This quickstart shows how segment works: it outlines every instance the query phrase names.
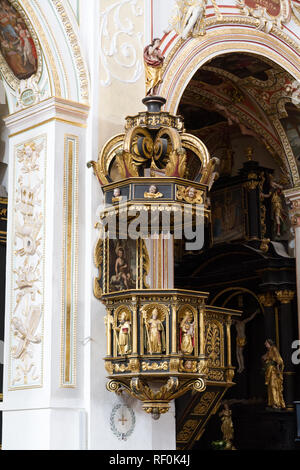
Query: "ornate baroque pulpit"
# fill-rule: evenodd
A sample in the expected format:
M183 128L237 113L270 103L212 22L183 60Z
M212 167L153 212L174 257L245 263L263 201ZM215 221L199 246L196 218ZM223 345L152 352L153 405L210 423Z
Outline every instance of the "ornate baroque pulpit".
M105 323L107 342L107 354L104 360L108 376L107 389L119 393L123 391L142 401L144 410L155 418L168 411L170 401L191 390L202 393L214 389L212 402L215 407L227 388L233 385L234 368L231 363L231 343L230 328L232 315L239 315L239 311L207 306L206 301L209 294L201 291L201 286L195 291L175 289L174 284L177 257L180 250L193 250L193 236L196 249L205 249L205 238L210 220L210 203L207 193L213 183L216 171L217 159L211 159L205 145L197 138L185 132L182 118L161 110L166 100L157 96L151 96L142 100L148 110L126 118L125 132L109 140L101 151L97 162L91 162L104 194L104 206L97 225L100 230L100 236L95 249L95 263L100 272L94 282L94 294L106 307Z

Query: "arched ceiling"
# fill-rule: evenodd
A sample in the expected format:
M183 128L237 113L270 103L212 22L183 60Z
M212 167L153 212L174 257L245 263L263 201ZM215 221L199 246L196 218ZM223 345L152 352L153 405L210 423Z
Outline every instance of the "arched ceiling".
M187 130L201 138L208 147L212 155L221 157L220 148L224 153L230 146L230 141L239 136L243 137L249 142L250 137L260 144L272 157L278 167L285 176L287 180L291 181L291 176L286 160L286 151L294 151L294 156L299 162L300 152L299 134L300 130L300 112L292 101L297 104L295 97L297 90L297 85L292 77L278 65L266 58L252 54L235 52L218 56L205 64L194 75L183 93L178 112L184 116ZM282 126L286 133L289 149L283 147L282 140L278 134L278 125Z

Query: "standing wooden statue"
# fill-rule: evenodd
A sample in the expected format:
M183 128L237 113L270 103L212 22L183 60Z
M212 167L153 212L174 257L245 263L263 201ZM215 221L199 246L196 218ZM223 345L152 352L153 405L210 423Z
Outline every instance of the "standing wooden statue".
M147 315L148 314L144 313L145 331L145 338L147 346L147 352L151 354L156 353L162 353L165 349L165 333L163 324L159 317L159 313L157 308L154 308L149 319L148 320Z
M283 374L284 364L279 352L273 341L270 339L266 339L265 344L267 350L266 354L262 358L264 363L265 375L265 385L267 385L268 391L268 406L277 409L286 409L285 403L283 397Z
M221 426L221 430L223 435L223 439L226 443L225 451L226 450L235 450L235 448L232 443L232 441L234 437L234 429L232 419L232 413L227 403L224 403L224 407L223 409L219 414L222 423Z
M184 316L180 324L180 348L182 353L185 354L192 354L194 349L194 323L192 320L192 314L188 309L184 314Z

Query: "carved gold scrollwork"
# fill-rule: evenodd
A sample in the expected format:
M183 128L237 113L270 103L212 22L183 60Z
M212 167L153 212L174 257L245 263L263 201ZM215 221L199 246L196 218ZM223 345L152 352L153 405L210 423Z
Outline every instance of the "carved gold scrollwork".
M114 368L115 370L115 372L124 372L130 370L130 368L128 364L127 366L124 364L120 364L122 365L116 364Z
M224 379L224 371L220 370L217 370L211 369L208 371L207 378L208 380L217 381L223 381Z
M171 376L167 379L165 384L158 389L152 389L145 380L135 377L128 381L123 378L110 380L107 384L107 390L115 392L119 394L124 390L130 395L135 397L143 402L143 408L147 413L151 413L155 419L161 414L167 412L170 406L169 402L185 393L189 390L192 389L198 392L204 391L206 387L205 381L201 378L195 378L182 382L176 377Z
M168 369L168 362L161 362L163 363L154 362L152 363L142 362L142 370L145 371L151 371L149 370L157 371L161 370L163 371L167 371Z
M249 173L248 176L248 180L245 184L245 187L249 190L255 190L257 187L259 183L258 178L256 173Z

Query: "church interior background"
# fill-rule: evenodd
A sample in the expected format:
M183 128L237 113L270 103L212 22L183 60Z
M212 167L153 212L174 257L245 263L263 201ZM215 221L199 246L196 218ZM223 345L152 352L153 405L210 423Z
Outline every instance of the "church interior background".
M32 449L193 450L297 450L300 437L300 337L300 65L300 0L291 0L13 0L0 0L0 326L1 448L5 450ZM204 232L204 243L196 249L174 233L184 225L183 213L194 230L200 223ZM123 236L134 223L140 235L136 238ZM170 220L167 233L163 221Z

